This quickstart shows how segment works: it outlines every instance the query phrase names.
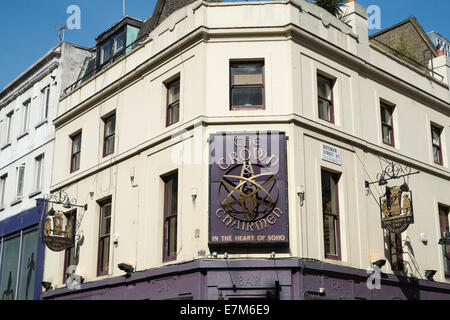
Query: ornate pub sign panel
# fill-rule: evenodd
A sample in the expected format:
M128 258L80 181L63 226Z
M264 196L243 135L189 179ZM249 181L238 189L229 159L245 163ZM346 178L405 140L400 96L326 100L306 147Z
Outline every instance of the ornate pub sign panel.
M212 135L210 141L210 181L209 242L210 246L243 245L289 245L288 226L287 185L286 164L286 140L285 133L260 131L262 132L238 133L229 132Z
M50 250L58 252L64 250L73 246L75 241L75 231L76 211L72 211L68 213L57 211L51 216L49 216L44 225L43 230L42 240Z
M392 233L401 233L405 231L410 224L414 223L412 196L412 192L403 190L397 186L392 188L386 188L386 194L380 198L381 208L381 220L382 228L386 229Z

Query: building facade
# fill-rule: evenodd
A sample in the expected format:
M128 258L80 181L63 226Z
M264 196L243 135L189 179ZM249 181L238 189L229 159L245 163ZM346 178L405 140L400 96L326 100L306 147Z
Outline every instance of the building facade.
M406 63L369 43L366 9L353 1L348 3L351 21L348 25L306 0L216 3L198 0L167 14L172 1L159 1L153 16L144 22L139 35L147 33L130 51L80 84L80 78L61 99L55 123L55 152L51 193L63 191L88 208L76 209L76 244L60 252L46 250L44 280L54 287L41 295L43 299L222 299L253 298L318 299L450 299L449 265L439 241L448 231L448 213L450 205L449 138L449 60L442 56L433 59L434 75ZM380 287L369 286L371 279L379 280ZM377 274L374 264L382 269Z
M430 31L432 32L427 33L433 44L437 47L442 46L446 56L449 57L450 57L450 41L438 33L434 31Z
M1 133L0 150L0 299L40 299L43 270L44 246L40 240L40 223L47 204L40 199L50 194L55 132L52 121L56 117L61 90L77 79L82 64L89 53L87 49L67 43L60 43L8 85L0 93L0 129Z

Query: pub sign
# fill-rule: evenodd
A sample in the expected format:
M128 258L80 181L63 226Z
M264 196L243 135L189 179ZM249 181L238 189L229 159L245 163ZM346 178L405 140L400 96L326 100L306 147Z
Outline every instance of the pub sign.
M73 246L75 242L75 233L76 211L73 211L66 213L59 211L57 211L49 217L44 224L42 238L42 240L50 250L57 252L62 251Z
M395 187L391 188L386 188L386 194L380 198L381 208L381 219L382 227L392 233L402 233L408 228L410 224L414 223L414 216L412 198L412 192L408 190L405 190L401 187Z
M258 131L260 132L242 133L228 132L210 135L210 175L209 242L210 246L241 245L249 246L270 245L284 246L289 244L288 223L286 152L286 138L285 133L276 131Z

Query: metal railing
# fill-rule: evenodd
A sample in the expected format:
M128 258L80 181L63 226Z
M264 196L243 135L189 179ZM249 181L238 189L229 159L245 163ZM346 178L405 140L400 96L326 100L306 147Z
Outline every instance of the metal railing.
M112 57L105 63L100 66L95 65L94 69L85 74L80 78L63 90L63 94L65 95L73 91L85 81L99 72L103 70L108 68L111 64L120 58L128 55L127 51L129 48L133 49L139 45L142 41L146 39L150 35L146 34L140 37L117 53ZM88 67L89 63L88 61L86 68Z
M388 53L421 70L426 74L434 78L437 76L439 77L441 82L444 80L444 76L441 75L435 71L433 67L431 69L427 66L426 66L412 58L395 49L384 43L376 39L373 38L369 40L376 42L376 43L381 45L389 50ZM430 60L433 65L433 59L431 56ZM424 58L426 59L425 55L426 49L424 52Z

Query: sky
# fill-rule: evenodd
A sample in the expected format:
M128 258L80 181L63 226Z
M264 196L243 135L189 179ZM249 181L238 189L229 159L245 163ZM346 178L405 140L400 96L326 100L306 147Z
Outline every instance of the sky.
M72 5L80 7L80 29L67 30L65 34L65 41L92 48L95 44L95 38L121 18L123 13L122 0L0 0L0 43L0 88L3 88L45 54L59 42L58 35L58 27L65 24L74 12L67 13L67 9ZM426 32L435 31L450 39L450 0L356 0L364 6L377 5L381 8L381 29L389 27L411 16L415 16ZM126 14L144 20L152 14L157 0L126 0ZM371 30L371 34L380 30Z

